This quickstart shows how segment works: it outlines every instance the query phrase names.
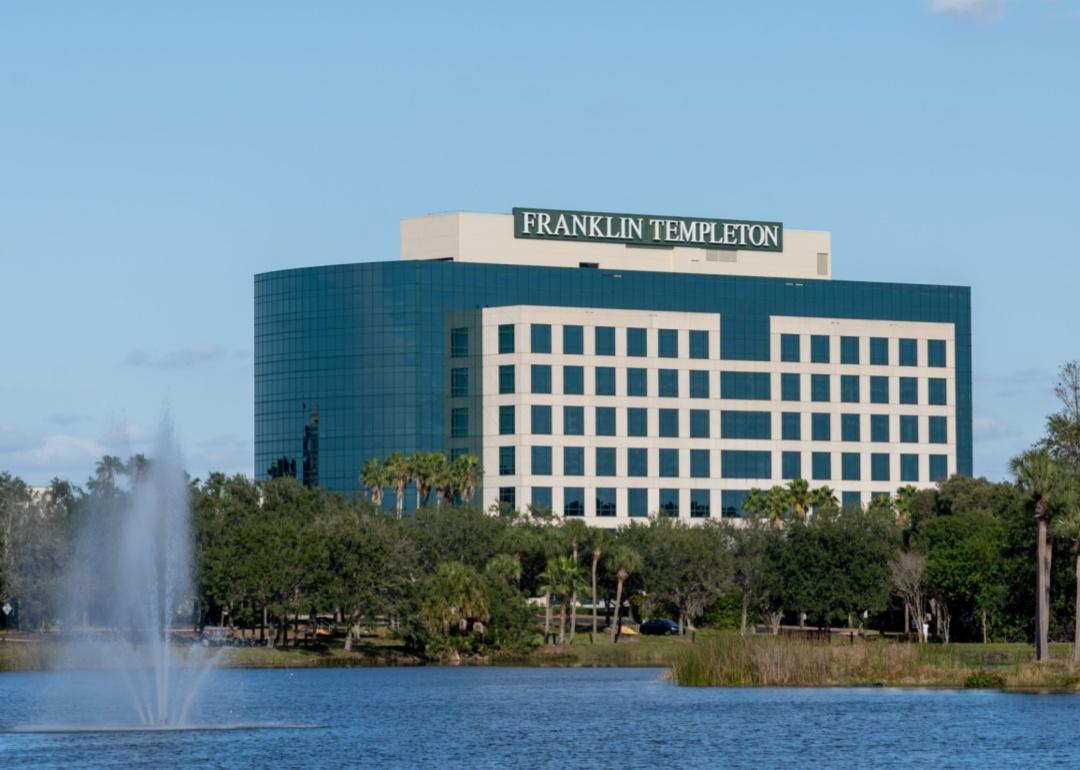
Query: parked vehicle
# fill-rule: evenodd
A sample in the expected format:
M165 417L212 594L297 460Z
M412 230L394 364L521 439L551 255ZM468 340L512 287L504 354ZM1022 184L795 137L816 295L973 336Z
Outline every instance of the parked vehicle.
M646 635L677 635L679 632L678 624L671 619L663 618L650 618L641 623L640 628L640 633Z

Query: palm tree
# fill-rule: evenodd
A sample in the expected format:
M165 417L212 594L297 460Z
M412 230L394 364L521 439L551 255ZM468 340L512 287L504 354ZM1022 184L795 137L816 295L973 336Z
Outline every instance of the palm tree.
M569 541L572 561L578 565L578 557L579 545L586 542L590 539L592 532L589 527L579 520L574 519L564 523L562 527L562 533ZM570 641L572 645L576 637L578 598L576 592L571 598ZM595 618L595 606L592 614Z
M369 492L371 501L376 508L381 507L385 488L388 484L390 479L387 467L380 458L372 457L364 461L359 477L362 484Z
M455 478L452 466L444 454L434 452L432 481L436 494L436 507L441 510L445 504L453 499L455 487Z
M838 506L838 499L833 489L826 485L813 490L810 495L811 506L816 512L820 509L836 509Z
M97 463L95 469L95 477L93 486L104 491L110 491L115 489L117 476L124 472L125 466L119 457L106 455L101 458Z
M616 573L617 584L615 602L614 622L610 630L611 643L617 643L620 631L620 615L623 585L629 574L636 572L642 568L643 560L641 556L636 550L624 545L616 545L610 552L608 556L608 562L610 566Z
M472 455L461 455L452 462L454 480L454 485L466 505L470 504L477 488L483 477L483 470L478 458Z
M434 478L437 472L438 462L441 453L416 452L408 458L413 479L416 485L417 508L427 505L434 483Z
M547 568L539 577L543 589L549 594L554 594L560 597L559 631L558 640L559 645L565 645L566 637L566 608L571 596L585 584L581 568L569 556L557 556L547 561Z
M130 478L133 485L143 481L150 468L150 461L144 454L138 453L128 458L127 462L124 466L122 472Z
M914 487L910 485L906 485L897 490L895 498L895 506L898 522L902 528L906 528L910 524L911 518L911 510L913 502L918 490Z
M1037 600L1035 653L1037 662L1046 662L1050 660L1048 642L1050 576L1052 550L1049 526L1053 511L1054 498L1060 494L1064 479L1064 472L1060 461L1055 459L1044 449L1031 449L1012 459L1009 467L1016 478L1016 484L1029 498L1032 504L1037 525Z
M402 518L404 513L405 491L412 477L412 470L406 457L399 452L395 452L385 461L385 468L388 478L394 487L395 493L396 514L398 518Z
M485 566L485 572L490 576L506 585L516 585L522 574L522 567L520 560L509 554L499 553L492 557Z
M797 520L805 520L808 514L810 508L813 504L813 494L807 481L802 478L795 478L788 482L787 489L791 503L794 508Z
M792 497L789 490L782 486L773 486L764 495L763 506L769 517L770 521L776 525L788 515L793 506Z
M1080 664L1080 478L1072 477L1062 497L1060 513L1055 517L1054 526L1055 533L1067 537L1071 540L1075 562L1075 577L1077 594L1074 609L1074 640L1073 661L1074 665Z
M603 530L597 530L593 544L591 568L591 592L592 614L592 626L590 634L590 644L594 644L597 632L597 567L606 545L604 542Z

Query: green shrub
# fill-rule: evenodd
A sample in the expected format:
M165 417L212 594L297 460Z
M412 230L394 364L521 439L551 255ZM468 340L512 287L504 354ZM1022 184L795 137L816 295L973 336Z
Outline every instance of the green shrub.
M1004 674L998 672L985 670L979 670L972 673L966 677L963 683L964 688L977 689L997 689L1004 688L1006 682Z

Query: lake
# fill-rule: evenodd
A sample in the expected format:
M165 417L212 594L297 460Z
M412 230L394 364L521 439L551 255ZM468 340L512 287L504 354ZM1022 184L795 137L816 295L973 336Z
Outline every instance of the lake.
M1080 743L1076 739L1080 702L1074 695L883 689L688 689L663 680L659 669L426 668L215 671L191 721L220 727L253 723L306 726L175 732L0 733L0 768L262 767L289 768L350 767L397 768L710 767L751 768L824 764L840 767L1035 768L1080 766ZM105 674L0 673L0 728L45 722L40 703L50 698L59 677L87 692L101 692L105 704L116 683ZM98 713L81 721L108 721L116 715ZM65 704L49 705L53 720Z

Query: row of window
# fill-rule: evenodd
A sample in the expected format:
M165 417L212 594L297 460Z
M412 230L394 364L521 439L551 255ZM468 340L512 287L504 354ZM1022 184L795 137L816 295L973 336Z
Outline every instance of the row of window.
M687 477L692 478L712 478L712 449L655 449L630 447L624 450L625 464L623 475L633 477L650 477L650 455L656 458L656 475L662 478L681 478L680 457L688 458ZM810 452L809 478L818 481L862 481L864 472L863 455L857 452ZM768 451L720 450L720 478L772 479L772 453ZM527 448L530 461L529 473L534 476L553 476L555 448L548 446L532 446ZM614 477L620 475L617 465L617 449L613 447L598 447L594 450L594 477ZM585 447L561 447L562 476L585 476ZM869 481L892 481L889 453L869 453ZM798 451L781 451L781 479L803 478L803 453ZM919 482L919 455L903 453L899 455L899 482ZM498 475L511 476L518 473L517 446L499 447ZM938 481L947 477L947 455L929 455L929 481ZM834 469L833 456L839 454L838 468Z
M532 323L530 327L530 353L549 355L552 351L552 324ZM584 325L562 325L562 353L566 355L584 355ZM626 355L632 357L648 357L648 329L631 327L626 329ZM679 329L658 329L657 334L657 355L662 358L679 358ZM615 326L595 326L593 330L595 355L615 356ZM688 334L688 357L694 359L709 359L709 330L690 330ZM799 334L780 334L780 360L786 362L802 362L801 339ZM861 364L860 338L856 336L839 336L840 364ZM831 341L829 335L810 335L810 363L831 363ZM919 366L918 339L901 337L898 341L898 365L903 366ZM886 366L890 364L888 338L869 337L869 364ZM946 367L946 340L929 339L926 348L926 365L932 367ZM464 357L469 355L468 327L459 327L451 330L451 357ZM498 353L503 354L516 352L515 324L503 324L498 326Z
M626 490L626 510L621 512L618 508L618 496L616 488L602 487L591 490L594 496L594 514L599 517L615 517L624 514L633 518L649 516L647 488L630 488ZM565 487L562 491L562 514L568 517L580 517L585 515L586 487ZM689 518L710 518L713 514L713 495L710 489L690 489L689 494ZM743 503L750 490L721 490L719 515L726 518L741 517ZM658 489L659 504L657 512L663 516L678 518L682 515L679 489ZM536 509L554 510L553 489L546 486L531 487L531 506ZM517 508L516 487L500 487L498 493L499 504L509 511ZM861 492L843 491L841 495L841 503L844 507L863 504ZM889 492L883 491L872 495L889 497Z
M839 423L838 437L841 442L892 442L889 414L864 415L853 413L835 415L824 413L810 413L810 441L834 441L834 426ZM772 440L773 436L771 412L724 410L720 412L720 439ZM898 415L899 441L903 443L920 443L920 423L925 420L925 440L932 444L948 444L948 422L945 416ZM657 412L657 438L682 438L679 409L659 408ZM530 421L529 432L533 435L553 435L552 405L530 405L529 410ZM617 436L616 407L593 407L594 436ZM563 435L585 436L585 406L562 406ZM626 435L630 437L649 437L649 409L630 407L626 409ZM711 438L710 411L692 409L688 411L688 438ZM781 441L803 441L803 421L801 412L781 412ZM498 408L498 431L500 435L513 435L526 432L518 429L516 405L503 405ZM466 406L451 409L451 436L457 438L469 436L469 411ZM864 425L868 422L869 432L864 434Z
M720 376L720 397L726 399L771 400L770 373L721 371ZM811 402L829 402L833 400L832 382L836 375L816 374L780 373L781 401L802 401L804 378L809 377ZM564 395L585 395L585 367L569 365L561 367L562 380L560 393ZM535 394L553 394L553 366L533 363L530 367L530 393ZM648 369L630 367L625 370L626 397L649 397ZM594 396L616 396L616 367L594 367ZM657 369L657 396L680 398L679 369ZM860 375L839 375L839 401L845 403L863 403ZM688 380L689 398L711 398L710 373L706 370L690 370ZM891 395L889 376L868 376L869 403L889 404ZM919 382L917 377L897 377L898 404L919 404ZM927 378L927 404L932 405L947 405L947 380L943 378ZM498 366L498 394L513 394L517 392L515 364ZM468 396L469 369L451 368L451 397Z

